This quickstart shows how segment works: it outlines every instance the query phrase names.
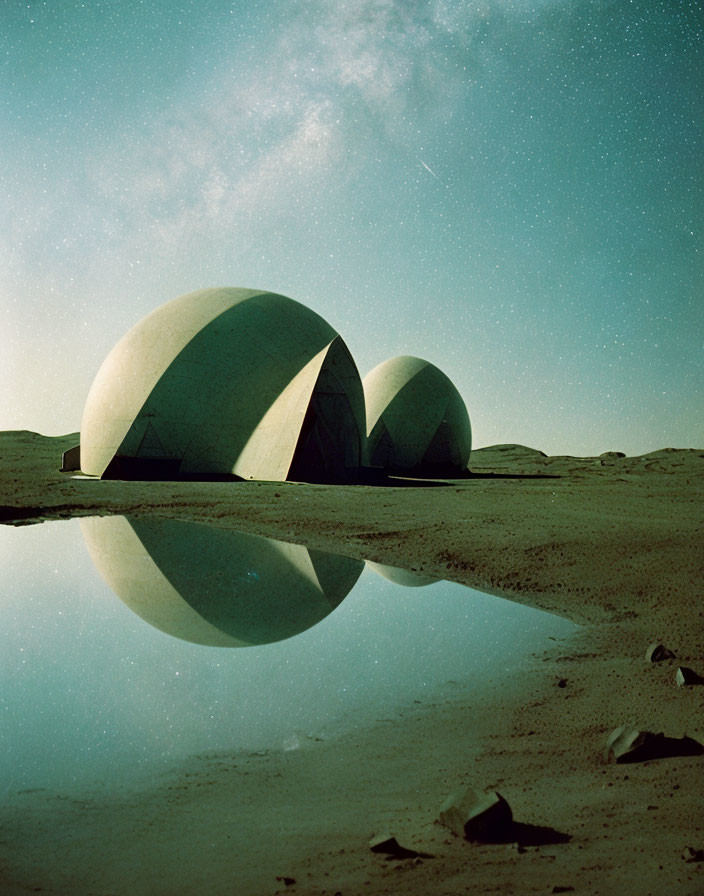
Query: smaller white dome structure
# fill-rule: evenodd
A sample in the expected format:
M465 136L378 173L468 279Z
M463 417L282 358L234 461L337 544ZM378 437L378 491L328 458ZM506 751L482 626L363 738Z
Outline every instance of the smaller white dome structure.
M367 441L368 461L372 467L381 467L390 472L427 476L454 476L466 474L471 448L471 424L464 401L450 379L438 368L429 362L413 356L400 356L388 360L375 367L363 380L367 419Z

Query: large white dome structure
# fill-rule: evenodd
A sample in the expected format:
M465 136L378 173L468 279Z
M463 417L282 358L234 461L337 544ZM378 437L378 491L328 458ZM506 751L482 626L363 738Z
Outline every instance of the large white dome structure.
M169 519L110 516L81 519L80 525L89 553L102 577L127 606L150 625L176 638L207 646L238 647L264 644L287 639L312 627L334 610L352 589L364 567L364 562L254 535L248 535L193 522Z
M132 328L112 350L100 369L88 395L81 424L80 467L85 473L106 478L172 478L178 475L235 475L245 479L343 481L353 478L363 462L365 416L363 391L358 371L340 335L315 312L280 294L240 288L215 288L190 293L161 306Z
M429 362L413 356L399 356L383 362L368 373L363 382L366 403L368 460L372 467L381 467L390 472L432 476L466 475L471 448L471 425L464 401L448 377L438 368Z

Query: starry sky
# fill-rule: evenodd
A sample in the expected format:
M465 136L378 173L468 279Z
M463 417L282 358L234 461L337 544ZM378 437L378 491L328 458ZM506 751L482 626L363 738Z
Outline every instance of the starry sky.
M704 446L704 89L704 7L699 0L235 0L5 0L0 6L0 372L3 384L0 429L29 428L53 435L78 429L85 397L98 367L115 342L146 313L177 295L207 286L246 286L281 292L314 308L343 335L363 375L388 356L418 354L441 367L462 392L472 420L475 446L516 441L553 453L591 454L614 449L636 454L667 446Z

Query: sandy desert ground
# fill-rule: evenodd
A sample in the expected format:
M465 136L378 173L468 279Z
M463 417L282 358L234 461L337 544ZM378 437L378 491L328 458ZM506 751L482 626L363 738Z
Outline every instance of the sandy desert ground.
M509 684L489 671L482 691L440 696L386 721L330 741L309 743L297 751L201 756L130 793L83 795L80 799L46 791L10 797L0 809L0 891L4 893L143 894L451 894L469 893L704 894L704 817L704 755L669 757L621 765L603 759L607 734L624 722L673 737L688 735L704 743L704 686L676 686L675 671L680 664L704 674L704 608L702 597L704 451L666 449L630 459L610 452L595 458L549 457L522 446L497 446L473 452L470 466L476 477L432 487L317 486L293 483L124 483L73 479L56 471L61 451L75 443L75 435L51 439L26 432L0 434L0 520L10 524L106 513L159 514L257 533L447 578L568 617L583 625L573 637L517 666ZM518 823L501 843L467 843L433 821L446 794L467 783L502 792ZM369 850L369 837L384 830L434 858L390 860ZM647 664L644 650L661 639L677 658Z

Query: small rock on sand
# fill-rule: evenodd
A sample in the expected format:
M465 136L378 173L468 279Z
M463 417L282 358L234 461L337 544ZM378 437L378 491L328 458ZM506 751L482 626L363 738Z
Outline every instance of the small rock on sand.
M369 842L369 846L370 850L376 853L380 853L396 859L415 859L432 858L432 855L409 848L405 847L398 843L396 837L388 833L372 836Z
M481 841L498 839L505 835L512 823L512 811L507 801L495 791L485 792L469 787L456 792L449 797L441 807L438 817L438 821L459 836L463 836L468 840Z
M698 849L688 846L682 851L682 858L686 863L704 862L704 850Z
M656 641L649 645L646 651L645 658L647 662L653 662L653 663L675 658L675 654L661 643Z
M606 760L614 760L618 763L632 763L669 757L697 755L704 753L704 747L697 741L686 735L680 738L667 737L664 733L654 733L633 728L623 725L613 731L607 740L604 756Z
M607 740L605 751L605 756L606 760L613 759L617 762L625 762L627 757L637 751L648 736L648 732L642 732L637 729L632 729L625 726L621 726L614 730Z
M704 678L690 668L679 666L676 672L675 679L678 686L700 685L704 684Z

